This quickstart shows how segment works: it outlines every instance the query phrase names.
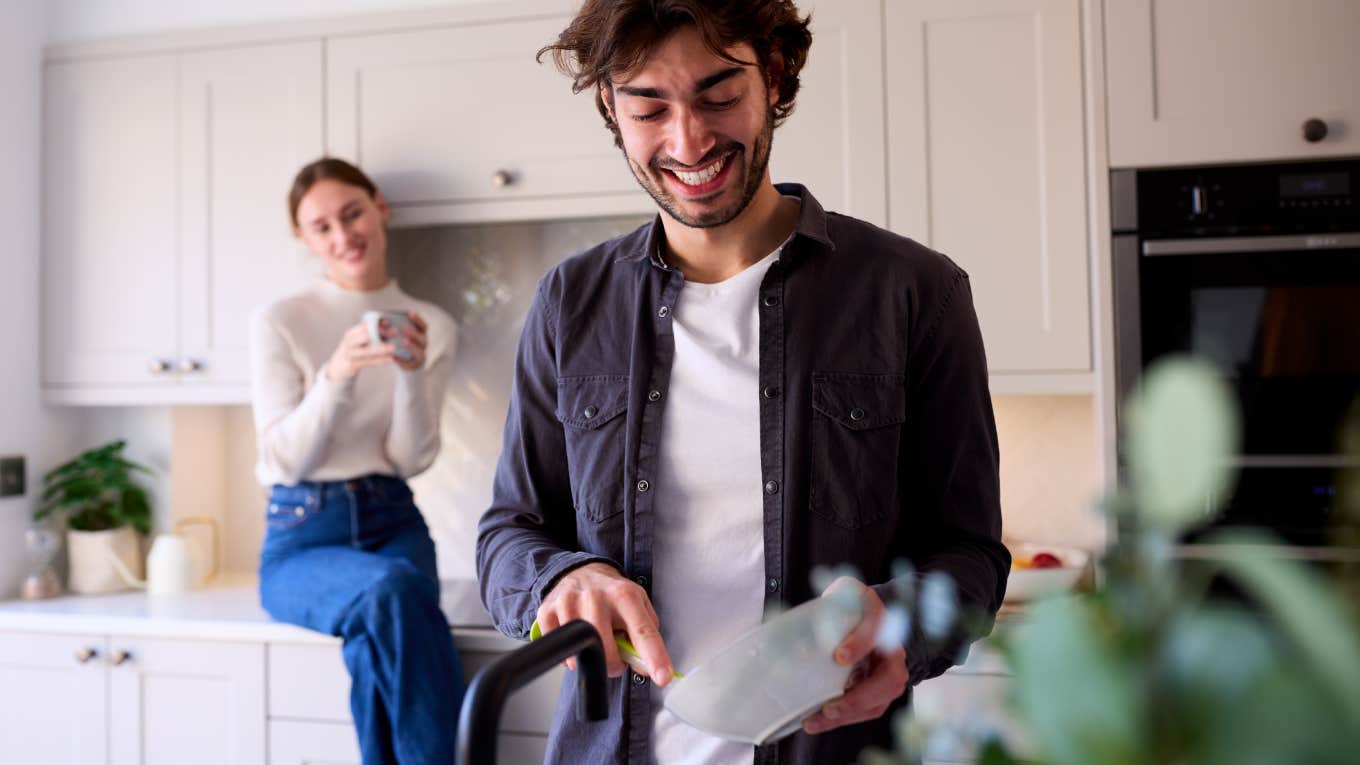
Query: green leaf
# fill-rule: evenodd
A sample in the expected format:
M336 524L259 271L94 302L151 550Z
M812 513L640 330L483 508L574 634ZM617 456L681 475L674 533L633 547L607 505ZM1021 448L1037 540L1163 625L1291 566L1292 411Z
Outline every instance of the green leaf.
M1021 761L1012 755L1000 740L990 739L983 744L979 751L977 765L1022 765Z
M1353 720L1360 722L1360 632L1345 604L1318 574L1300 562L1286 559L1272 552L1269 539L1241 532L1226 532L1215 537L1223 569L1273 613L1279 629L1296 648L1307 665L1296 669L1311 673Z

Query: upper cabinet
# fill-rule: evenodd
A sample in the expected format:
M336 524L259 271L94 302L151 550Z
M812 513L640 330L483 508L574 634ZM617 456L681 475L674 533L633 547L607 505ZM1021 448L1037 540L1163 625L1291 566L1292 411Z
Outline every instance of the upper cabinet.
M1343 0L1106 0L1104 9L1110 165L1124 167L1323 157L1360 153L1360 43L1360 1Z
M318 271L290 236L284 200L294 171L323 151L321 44L315 41L231 48L198 53L99 58L49 62L46 68L44 230L44 385L49 401L68 403L202 403L248 401L247 325L250 309L300 287Z
M793 115L774 132L770 162L771 179L775 182L796 182L806 185L826 209L848 214L886 227L887 186L884 158L883 46L880 0L821 0L817 2L799 2L800 10L811 12L814 42L800 78L801 83Z
M595 107L593 91L572 95L570 80L558 71L548 55L541 64L534 59L537 49L553 40L572 18L565 4L560 16L333 38L327 42L327 121L330 152L355 161L371 173L395 211L398 223L487 221L653 211L652 203L638 188Z
M969 272L991 373L996 375L1088 374L1092 368L1089 298L1081 43L1079 0L920 0L886 3L887 38L897 42L887 50L888 153L891 228L943 252ZM1012 380L1002 380L1004 390L1034 390ZM1040 390L1071 390L1070 384L1052 385L1052 378Z

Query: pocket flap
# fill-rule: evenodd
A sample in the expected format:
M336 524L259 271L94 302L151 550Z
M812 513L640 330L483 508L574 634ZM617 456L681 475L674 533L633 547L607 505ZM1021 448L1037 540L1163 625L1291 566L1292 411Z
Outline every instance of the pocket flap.
M867 430L903 423L906 417L904 374L814 373L812 403L815 410L847 428L854 430Z
M629 379L627 375L600 375L577 377L559 378L558 385L556 417L564 424L583 429L596 429L626 411Z

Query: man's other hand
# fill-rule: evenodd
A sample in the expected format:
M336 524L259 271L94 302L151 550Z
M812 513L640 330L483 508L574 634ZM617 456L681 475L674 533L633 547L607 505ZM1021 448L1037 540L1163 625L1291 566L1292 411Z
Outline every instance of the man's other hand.
M537 613L537 620L541 631L545 634L570 621L581 619L593 625L601 637L606 657L607 670L610 677L620 677L626 669L614 640L615 633L623 632L651 669L651 679L659 686L666 686L672 678L672 663L660 634L658 617L645 590L608 564L590 563L572 570L560 578L544 599ZM575 670L575 659L569 659L566 666Z
M890 704L905 692L909 675L907 668L905 648L898 646L886 653L875 649L876 634L884 612L884 604L875 591L851 577L841 577L831 584L822 596L845 587L855 588L863 602L863 614L860 621L835 650L834 660L841 665L858 665L844 694L828 702L821 710L804 721L804 729L807 733L816 734L844 726L876 719L884 714Z

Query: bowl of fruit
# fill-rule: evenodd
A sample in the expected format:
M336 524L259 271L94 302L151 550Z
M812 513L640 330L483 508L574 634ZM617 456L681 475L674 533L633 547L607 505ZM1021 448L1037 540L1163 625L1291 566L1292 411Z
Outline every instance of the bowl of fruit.
M1030 600L1043 595L1071 590L1085 570L1089 557L1088 553L1079 549L1050 545L1023 543L1012 543L1007 546L1013 556L1004 601L1015 602Z

